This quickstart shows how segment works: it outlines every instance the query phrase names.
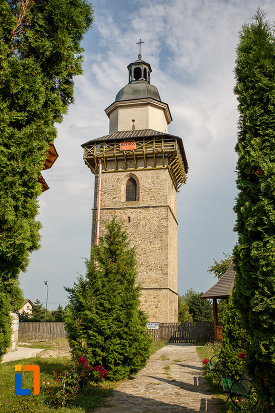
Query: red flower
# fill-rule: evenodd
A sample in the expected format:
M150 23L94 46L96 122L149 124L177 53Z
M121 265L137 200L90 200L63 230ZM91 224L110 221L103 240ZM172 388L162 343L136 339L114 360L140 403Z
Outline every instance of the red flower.
M203 360L203 364L205 364L205 365L209 363L210 363L209 359L207 358Z
M238 358L243 360L245 357L245 353L240 353L238 356Z
M80 358L79 356L78 362L79 360L80 364L85 365L89 364L88 363L86 359L84 358L86 357L81 356Z

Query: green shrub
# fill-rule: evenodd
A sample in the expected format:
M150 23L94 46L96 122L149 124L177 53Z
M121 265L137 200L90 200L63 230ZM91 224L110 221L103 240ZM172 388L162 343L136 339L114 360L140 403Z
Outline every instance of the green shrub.
M0 362L10 344L11 330L11 321L10 312L15 311L22 306L24 300L22 290L20 289L18 280L13 280L11 279L4 282L0 280Z
M10 290L4 284L17 280L20 272L26 270L31 252L39 248L40 224L36 219L39 207L37 198L41 193L42 186L38 181L49 147L49 143L54 141L56 134L56 123L61 122L63 114L67 111L69 104L73 102L73 76L82 73L80 41L91 23L93 14L92 5L84 0L21 1L17 0L1 0L0 5L0 64L1 70L0 93L0 225L0 278L3 283L1 294L8 294L0 300L8 301L12 295ZM6 315L0 324L1 358L2 346L9 341L4 336L10 331L6 326Z
M10 344L11 328L11 318L9 314L11 310L11 307L9 302L7 298L7 296L3 290L3 285L0 281L0 362L7 349Z
M150 351L151 339L147 333L147 320L145 315L139 308L139 288L135 285L137 272L134 250L128 246L127 235L115 219L106 226L107 231L105 236L101 239L98 247L94 246L93 251L95 262L87 262L87 272L86 277L79 277L73 288L65 288L69 293L69 304L66 309L65 325L72 353L73 358L76 362L83 354L90 365L101 365L108 370L108 379L113 380L124 379L140 370L146 363Z
M210 300L201 298L201 297L203 293L195 293L190 299L188 302L189 309L189 313L190 313L194 322L207 321L213 321L213 313L212 306Z
M224 317L223 335L223 339L222 346L220 353L220 358L224 367L228 370L236 368L244 369L244 361L239 357L240 353L246 353L246 348L248 340L248 336L247 332L244 328L240 312L235 308L232 302L232 299L230 299L227 310Z
M238 140L235 150L238 154L237 173L237 185L239 192L235 209L237 216L237 220L235 229L238 233L238 244L234 250L234 265L236 273L235 291L233 295L234 305L239 309L250 337L250 342L247 347L247 367L250 375L257 385L260 397L275 404L275 347L274 343L275 333L275 307L274 303L275 289L274 277L275 263L274 253L275 249L274 226L275 218L275 194L274 189L275 167L274 147L275 143L275 116L274 99L275 85L274 81L275 61L275 44L274 31L265 20L264 12L258 11L255 17L255 23L244 25L240 35L240 42L237 49L236 80L235 92L239 103L238 107L240 114Z

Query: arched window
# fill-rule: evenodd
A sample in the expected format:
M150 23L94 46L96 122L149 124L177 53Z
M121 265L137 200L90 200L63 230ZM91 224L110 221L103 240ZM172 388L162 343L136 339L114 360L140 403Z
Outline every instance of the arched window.
M149 80L147 78L147 71L145 67L144 69L143 73L144 71L144 76L143 76L145 80Z
M136 201L137 199L137 184L134 178L129 178L126 183L126 201Z
M140 67L136 67L134 70L134 79L137 80L141 79L142 76L141 69Z

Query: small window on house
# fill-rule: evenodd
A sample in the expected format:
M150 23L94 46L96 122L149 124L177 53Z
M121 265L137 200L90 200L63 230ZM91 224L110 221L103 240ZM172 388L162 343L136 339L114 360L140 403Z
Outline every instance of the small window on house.
M134 79L137 80L141 79L142 76L141 69L140 67L136 67L134 70Z
M136 182L133 178L129 178L126 184L126 201L135 201L137 200L136 195L137 197L137 186Z
M128 221L130 224L131 220L130 216L128 216L128 217Z

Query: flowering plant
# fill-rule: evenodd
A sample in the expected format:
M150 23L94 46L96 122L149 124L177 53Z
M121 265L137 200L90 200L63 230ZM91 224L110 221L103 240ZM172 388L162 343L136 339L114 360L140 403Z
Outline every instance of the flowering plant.
M203 360L203 364L207 365L208 364L210 363L210 360L207 358Z
M81 377L79 373L74 369L70 372L64 372L57 374L55 371L53 374L55 378L55 386L51 385L50 382L42 382L45 386L45 387L50 399L50 404L56 407L63 406L68 406L72 405L80 389L80 383Z
M245 356L245 353L241 352L240 354L239 352L238 358L242 360L244 360Z
M85 357L81 356L75 364L76 368L81 372L82 372L82 376L83 382L88 381L92 381L97 383L108 375L108 370L105 369L102 365L96 366L90 366L88 362L85 358Z
M54 371L55 382L55 386L52 386L49 381L48 383L43 382L43 383L50 398L50 404L56 406L68 406L72 405L75 399L79 392L81 387L83 388L88 381L96 382L97 383L105 377L107 376L108 372L102 365L93 367L89 365L85 357L81 356L75 364L75 366L70 372L64 371L58 374Z

